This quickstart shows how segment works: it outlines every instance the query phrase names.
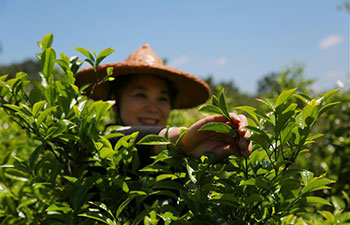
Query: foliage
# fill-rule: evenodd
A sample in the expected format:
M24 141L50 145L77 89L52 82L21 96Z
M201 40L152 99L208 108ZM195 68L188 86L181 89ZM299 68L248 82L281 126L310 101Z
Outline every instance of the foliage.
M320 121L321 126L318 126L317 129L326 131L323 136L318 141L314 143L312 147L314 154L305 154L304 158L308 160L300 160L297 162L297 166L306 167L311 169L317 173L321 173L326 172L328 177L337 181L333 186L332 189L318 193L318 195L332 200L334 206L337 206L334 210L336 214L342 211L350 211L350 199L348 195L350 192L350 180L349 176L350 172L350 123L349 125L350 117L350 92L345 92L336 94L333 98L342 103L337 107L333 108L326 112L324 118Z
M269 109L268 113L249 106L242 106L234 108L247 113L250 117L248 129L252 131L251 139L254 143L254 151L249 158L231 156L222 162L215 164L211 163L212 155L209 153L197 160L186 157L181 151L180 143L172 143L165 137L150 135L137 142L137 133L125 136L113 131L113 126L103 131L104 117L110 113L111 103L102 101L90 102L82 93L87 87L78 88L75 84L75 74L82 62L77 56L69 58L62 53L58 59L52 46L53 35L45 35L39 45L43 52L38 54L42 69L40 73L41 83L39 87L28 89L29 80L24 72L17 73L15 78L7 79L6 75L0 77L0 107L8 116L1 121L0 191L0 224L159 224L289 224L293 221L324 221L315 214L308 214L313 205L320 206L332 206L328 200L311 194L316 191L328 189L334 181L322 175L316 177L313 172L293 167L294 162L319 135L311 135L311 129L322 114L326 113L336 102L327 103L328 99L336 90L325 94L320 98L312 99L291 89L283 91L276 99L260 99ZM223 92L219 92L218 98L213 96L211 104L202 107L201 112L221 114L229 119L228 113L231 109ZM333 197L331 200L336 211L324 210L318 212L329 221L350 222L349 214L343 210L341 201ZM143 145L160 145L165 148L160 154L153 157L152 163L144 165L138 154ZM95 68L108 55L113 52L110 48L99 53L92 53L82 48L75 48L88 58L85 60ZM234 128L227 124L212 124L201 129L213 130L231 135L237 135ZM60 66L64 76L59 79L54 75L56 64ZM299 106L291 99L296 97L303 100L304 106ZM108 82L108 78L100 82Z
M36 76L37 74L40 70L40 62L36 61L32 59L28 59L20 63L16 63L6 66L0 66L0 73L3 74L9 74L10 79L11 78L15 77L15 75L16 73L21 71L27 73L28 75L29 80L34 81L36 80Z
M250 95L240 92L238 87L237 87L233 81L225 81L215 82L213 77L209 75L205 80L208 84L210 88L213 95L217 95L224 89L227 96L231 96L230 97L226 99L228 106L232 108L232 107L240 105L250 105L255 107L259 107L256 101Z
M265 76L265 77L258 81L258 96L268 96L270 97L278 95L284 90L288 89L297 88L300 92L308 95L310 91L309 86L313 84L316 80L308 79L304 79L304 66L297 64L288 67L282 71L277 73L274 72Z

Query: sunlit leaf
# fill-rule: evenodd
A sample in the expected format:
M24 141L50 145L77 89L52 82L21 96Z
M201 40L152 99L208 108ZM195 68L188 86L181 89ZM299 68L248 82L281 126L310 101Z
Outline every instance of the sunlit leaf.
M224 93L224 89L222 89L221 93L219 95L219 106L224 115L228 121L231 121L230 114L229 116L229 111L228 107Z
M91 60L91 61L93 65L95 60L94 57L89 51L84 48L80 47L75 47L74 49L81 53L87 57Z
M226 124L221 122L211 122L202 126L199 130L200 131L214 131L220 133L222 133L228 135L235 136L237 135L237 131L233 129L233 128Z
M137 144L142 145L167 145L172 143L167 139L164 137L156 135L151 134L142 138Z
M103 148L99 151L99 153L101 158L107 158L115 154L116 152L114 150L110 148L105 147Z
M322 205L327 205L331 206L331 205L327 200L320 197L314 196L307 196L306 198L306 202L312 204L316 204L314 203Z
M275 108L276 108L280 105L286 102L289 97L296 91L296 88L288 90L286 90L281 93L278 97L275 104Z
M52 79L52 72L54 68L54 65L56 61L56 55L55 51L51 48L47 48L43 53L42 55L41 62L42 71L46 79L49 81Z
M214 105L206 105L202 106L199 110L199 112L201 112L209 114L216 114L220 115L223 114L221 109L218 107Z
M51 48L53 41L53 34L49 33L51 34L48 34L43 37L41 42L40 45L43 51L44 51L49 48Z
M308 96L304 94L300 93L296 94L296 93L292 95L295 97L296 97L302 101L306 104L308 104L311 100L312 99Z
M270 139L266 133L262 130L259 129L255 127L249 126L244 127L252 132L252 136L251 134L250 140L251 140L257 143L262 146L263 149L267 150L269 147L270 143Z
M306 185L302 191L302 194L304 194L312 191L325 189L330 188L325 185L328 185L332 183L334 183L334 181L329 179L314 179L310 181L309 181L307 185Z
M113 75L114 67L108 67L107 70L107 76L109 76ZM111 76L110 78L112 78Z
M333 102L328 104L327 104L320 109L319 114L320 115L321 115L327 111L332 107L336 105L340 104L340 102Z
M317 99L317 103L320 104L322 104L324 102L330 97L340 90L342 89L340 88L336 89L334 89L329 91L323 95L322 94L321 98Z
M34 117L37 117L39 112L43 109L46 103L46 101L44 100L42 101L36 102L33 106L32 113Z
M105 58L109 55L113 53L116 50L109 48L102 50L98 55L96 59L96 66L98 66L104 58Z
M249 114L254 120L256 124L258 124L258 120L259 121L257 117L256 111L257 109L253 107L249 106L240 106L233 108L239 110L240 110L245 112ZM265 116L264 119L266 119L266 117L269 121L269 118Z
M213 94L211 101L212 105L220 107L219 106L219 102L218 98L214 95Z
M308 185L309 181L311 181L313 179L314 175L315 174L310 171L304 170L300 173L302 178L302 179L305 186Z

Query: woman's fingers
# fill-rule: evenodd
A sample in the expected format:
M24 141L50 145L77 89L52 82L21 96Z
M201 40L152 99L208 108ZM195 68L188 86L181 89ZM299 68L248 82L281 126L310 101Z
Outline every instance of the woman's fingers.
M251 141L248 140L244 138L241 138L238 143L241 155L245 156L243 157L248 157L252 151L252 145Z

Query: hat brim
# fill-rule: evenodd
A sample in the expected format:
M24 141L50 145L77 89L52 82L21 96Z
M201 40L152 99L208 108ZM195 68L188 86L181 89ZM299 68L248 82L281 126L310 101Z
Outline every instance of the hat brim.
M79 87L89 83L93 84L102 80L107 76L107 67L113 67L113 75L117 82L117 77L130 74L149 74L163 77L172 82L177 92L173 105L173 109L181 109L194 107L204 103L209 97L210 93L210 89L207 83L193 75L188 73L165 66L158 67L142 65L135 65L124 63L114 63L110 64L105 64L98 67L96 72L91 68L84 69L76 74L76 82ZM111 87L109 82L104 82L94 87L94 92L90 94L90 97L96 100L109 100L110 96L109 95ZM87 93L91 92L91 86L87 89Z

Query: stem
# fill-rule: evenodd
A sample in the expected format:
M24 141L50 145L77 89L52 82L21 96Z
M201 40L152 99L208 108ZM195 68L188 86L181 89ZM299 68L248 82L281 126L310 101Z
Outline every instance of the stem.
M245 178L248 179L248 160L249 159L245 158L245 168L246 166L245 171Z
M275 171L276 177L278 175L278 171L274 163L273 162L273 161L270 155L269 154L268 150L266 150L264 149L267 154L268 157L270 162L272 165ZM269 146L270 148L270 145Z
M285 157L282 144L281 145L281 149L280 150L282 155L283 161L285 161ZM281 144L282 143L282 139L280 139Z

